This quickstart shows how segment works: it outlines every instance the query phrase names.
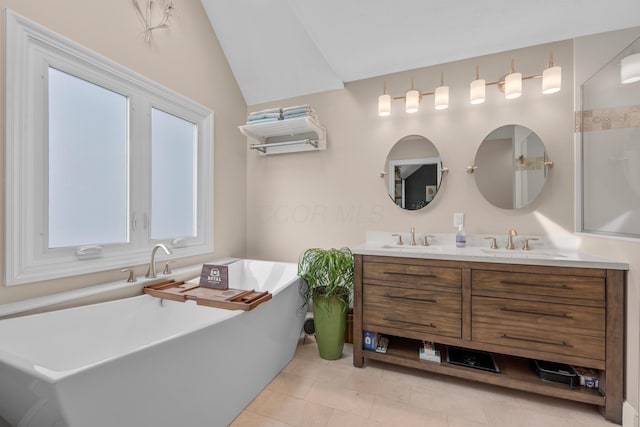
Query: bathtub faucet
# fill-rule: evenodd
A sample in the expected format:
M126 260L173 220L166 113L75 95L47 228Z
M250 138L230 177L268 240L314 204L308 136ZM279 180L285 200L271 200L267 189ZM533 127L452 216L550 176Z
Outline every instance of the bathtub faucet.
M152 249L150 262L148 270L145 276L147 278L156 278L156 267L155 258L157 250L160 248L168 255L172 254L172 251L163 244L159 243L154 245Z

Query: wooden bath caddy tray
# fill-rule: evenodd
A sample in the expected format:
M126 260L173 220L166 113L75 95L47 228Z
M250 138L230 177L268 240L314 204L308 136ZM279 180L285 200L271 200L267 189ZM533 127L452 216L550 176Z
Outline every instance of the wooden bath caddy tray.
M192 300L196 301L198 305L202 305L233 310L250 310L264 302L272 299L272 294L266 291L258 292L252 290L230 289L216 289L198 286L198 284L181 281L169 281L146 286L142 289L144 293L160 298L183 302L188 300Z

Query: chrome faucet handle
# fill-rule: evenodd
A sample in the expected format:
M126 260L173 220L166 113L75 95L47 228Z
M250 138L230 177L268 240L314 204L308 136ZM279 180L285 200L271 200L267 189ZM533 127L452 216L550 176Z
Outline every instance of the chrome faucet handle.
M127 272L129 273L128 275L127 282L129 283L133 283L137 281L137 280L134 275L134 270L131 268L127 269L123 269L119 271L123 272Z
M430 244L429 238L433 238L436 236L430 235L426 235L424 236L423 237L423 246L429 246Z
M529 241L538 240L540 239L535 237L534 237L532 238L527 238L524 240L524 244L522 249L525 250L531 250L531 248L529 246Z
M412 246L416 246L415 235L415 227L411 227L410 231L411 235L411 239L410 244Z
M399 245L403 245L403 242L401 234L395 233L391 235L394 236L398 237L398 241L397 244Z
M167 275L172 274L172 272L169 265L170 264L176 261L168 261L166 262L165 263L164 268L162 273L163 275Z
M495 237L484 237L484 239L491 240L491 244L490 248L493 249L498 249L498 247L497 242Z

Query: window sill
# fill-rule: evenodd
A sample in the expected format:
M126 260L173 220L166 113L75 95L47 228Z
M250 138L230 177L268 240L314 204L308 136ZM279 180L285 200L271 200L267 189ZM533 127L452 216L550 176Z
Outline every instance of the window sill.
M157 281L169 279L182 280L197 277L200 273L202 268L202 264L195 264L174 269L171 275L164 275L160 274L157 278L151 279L139 275L136 282L130 283L125 279L86 287L23 300L4 304L0 304L0 319L4 317L63 303L132 287L140 287ZM228 261L232 258L216 259L215 263Z

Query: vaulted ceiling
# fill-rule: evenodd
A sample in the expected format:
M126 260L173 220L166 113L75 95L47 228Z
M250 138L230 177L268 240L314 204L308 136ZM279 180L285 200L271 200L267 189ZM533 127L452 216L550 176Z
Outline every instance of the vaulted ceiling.
M640 25L640 0L541 0L535 1L507 0L459 0L455 1L405 0L201 0L246 101L250 105L340 88L346 82L529 46Z

